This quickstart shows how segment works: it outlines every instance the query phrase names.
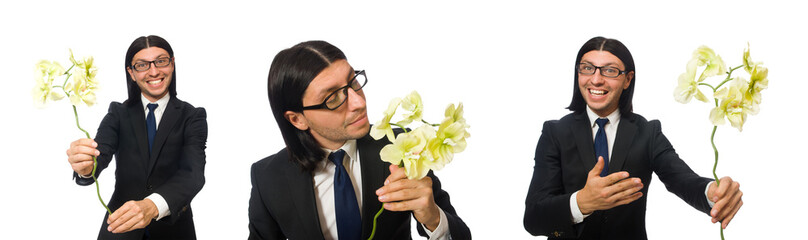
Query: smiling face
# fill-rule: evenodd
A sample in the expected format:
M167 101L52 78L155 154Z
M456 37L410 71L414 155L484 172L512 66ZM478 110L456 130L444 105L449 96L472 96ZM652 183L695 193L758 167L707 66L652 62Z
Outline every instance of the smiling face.
M150 47L137 52L134 56L131 63L133 65L142 62L149 62L154 61L159 58L171 58L170 62L167 66L161 67L156 67L153 63L149 63L149 69L144 71L136 71L131 66L126 68L133 81L136 82L141 91L142 95L152 102L155 102L167 94L168 94L168 89L171 83L174 70L174 64L173 59L166 50L158 47Z
M578 87L589 108L601 117L605 117L619 108L619 100L623 90L628 88L634 75L633 71L618 76L613 78L601 76L601 69L597 69L593 75L587 75L578 73ZM608 66L615 67L621 70L626 70L625 66L621 60L611 53L607 51L594 50L584 54L581 59L581 63L589 63L595 66Z
M363 90L355 91L351 88L347 88L348 93L346 102L334 110L322 109L304 110L300 112L287 111L284 115L287 120L300 130L308 130L322 147L330 149L338 149L348 140L361 138L367 134L370 126L367 116L365 98ZM354 76L354 71L346 60L337 60L319 73L311 82L303 94L302 105L307 106L316 105L322 103L328 95L347 84Z

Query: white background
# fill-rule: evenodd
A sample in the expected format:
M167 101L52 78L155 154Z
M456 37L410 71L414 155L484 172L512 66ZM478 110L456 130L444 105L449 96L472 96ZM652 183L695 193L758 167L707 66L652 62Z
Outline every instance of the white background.
M671 97L678 77L695 48L703 44L715 49L731 67L741 64L741 53L749 41L753 58L769 67L770 88L764 91L760 114L749 117L742 133L726 125L719 127L716 139L721 155L719 175L729 175L741 182L745 204L726 232L727 239L775 239L796 236L806 223L802 216L805 163L805 112L798 100L805 77L806 36L804 7L771 1L710 3L694 1L664 3L626 2L523 3L509 2L486 3L417 1L396 3L360 2L308 2L289 4L224 1L217 3L196 2L108 1L21 1L5 5L0 12L0 65L4 86L0 95L3 104L2 185L0 232L4 239L95 239L104 213L92 187L77 186L71 179L71 172L64 153L70 142L84 135L76 129L68 101L52 103L44 110L35 109L31 100L34 64L41 59L56 60L68 66L68 47L79 56L93 55L99 70L98 106L78 108L82 123L93 135L110 102L126 100L123 61L127 46L138 36L154 34L166 38L175 50L179 98L207 109L209 129L205 186L192 202L199 239L246 239L248 232L249 165L277 151L284 146L266 98L266 79L271 60L278 51L305 40L324 39L341 48L354 68L367 70L369 82L365 89L371 123L377 121L390 99L418 89L425 104L425 119L437 122L448 102L463 101L472 133L467 150L437 174L452 197L452 203L478 239L534 239L523 228L524 201L533 170L535 147L544 121L562 117L571 98L574 57L581 45L591 37L602 36L619 39L632 51L636 64L635 113L663 122L663 130L682 158L699 174L709 177L713 161L709 138L711 127L707 117L712 104L693 102L682 106ZM718 239L718 225L665 190L662 183L654 179L648 196L647 229L650 239ZM114 187L114 163L100 176L102 194L107 201Z

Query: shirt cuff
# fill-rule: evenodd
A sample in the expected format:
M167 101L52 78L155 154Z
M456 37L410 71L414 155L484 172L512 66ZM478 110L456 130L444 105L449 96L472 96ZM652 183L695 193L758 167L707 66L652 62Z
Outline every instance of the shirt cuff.
M75 174L77 175L81 178L86 178L84 179L91 178L92 178L92 175L85 176L80 174Z
M710 185L716 181L711 181L710 184L709 182L705 188L704 195L705 193L705 198L706 198L708 203L711 209L715 204L715 202L711 201L709 198L708 193Z
M163 218L169 215L170 215L170 210L168 205L164 198L159 194L157 193L153 193L147 197L146 198L151 200L154 203L158 210L158 215L155 219L155 221L158 221Z
M583 222L585 218L591 215L591 214L584 215L579 208L577 202L577 195L578 191L577 191L571 195L570 200L570 209L573 219L573 223L576 224Z
M448 223L445 223L448 221L446 216L443 210L439 206L440 220L439 224L434 231L430 231L424 224L420 223L430 240L446 240L451 239L450 237Z

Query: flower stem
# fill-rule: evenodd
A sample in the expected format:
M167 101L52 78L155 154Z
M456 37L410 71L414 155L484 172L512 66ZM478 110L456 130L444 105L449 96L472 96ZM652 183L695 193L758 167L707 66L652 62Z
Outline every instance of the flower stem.
M96 186L97 195L99 200L106 210L107 210L109 215L112 215L112 213L108 207L103 200L100 194L100 188L99 183L96 176L96 172L98 163L96 158L97 157L93 156L93 169L91 174ZM80 126L76 107L75 105L72 105L75 118L78 129L85 133L86 137L90 139L90 137L89 133Z
M711 138L711 142L714 152L715 159L714 161L713 172L713 176L715 180L716 184L716 187L718 187L720 183L718 177L716 173L717 165L718 165L719 153L716 147L714 140L715 134L718 126L714 126L712 131ZM719 226L721 239L724 240L723 228L720 224Z
M64 86L66 85L68 80L71 76L73 74L70 74L70 70L76 65L74 64L64 72L63 75L67 75L67 77L65 79L64 83L61 85Z
M405 132L403 133L407 133L408 132L406 128L404 126L394 123L388 123L391 125L396 126L400 128Z
M375 215L373 221L373 226L372 231L368 239L368 240L372 240L374 237L376 229L377 223L377 218L380 216L384 209L384 208L382 203L382 207L379 210Z

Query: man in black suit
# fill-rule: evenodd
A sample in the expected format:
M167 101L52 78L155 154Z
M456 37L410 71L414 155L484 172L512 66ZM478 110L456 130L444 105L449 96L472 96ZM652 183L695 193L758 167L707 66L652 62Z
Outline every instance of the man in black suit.
M378 218L374 239L410 239L410 214L418 223L419 233L432 239L471 239L469 229L457 215L439 181L431 172L421 180L407 180L403 169L380 160L379 153L386 142L373 140L368 134L370 126L367 117L363 87L367 80L363 71L356 71L350 66L341 50L324 41L310 41L298 44L277 54L271 65L268 80L268 93L271 107L286 144L286 148L253 164L251 171L252 188L249 209L249 239L367 239L371 233L374 215L384 205L385 210Z
M93 183L92 173L93 165L92 156L97 156L98 163L96 177L110 162L114 154L116 160L116 186L108 205L113 214L105 217L98 239L196 239L190 202L204 185L205 147L207 136L206 111L202 108L196 108L176 97L176 79L173 50L166 40L154 35L138 38L131 44L126 54L125 67L127 76L128 98L124 103L113 102L98 129L96 139L80 139L73 142L67 151L68 159L74 171L74 179L78 185L89 185Z
M646 195L650 184L652 172L656 173L667 189L695 208L710 215L713 223L722 221L722 228L726 227L742 205L740 186L729 177L720 178L720 188L710 179L697 176L678 156L669 142L662 133L659 120L648 121L641 116L632 112L632 100L634 85L636 81L633 58L627 48L618 40L596 37L586 42L577 55L573 99L569 109L574 112L559 120L545 121L536 151L534 173L527 197L524 221L524 228L533 235L544 235L554 239L646 239L645 224Z

